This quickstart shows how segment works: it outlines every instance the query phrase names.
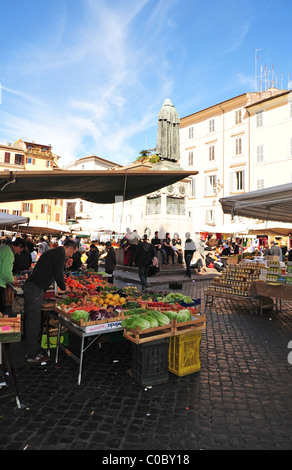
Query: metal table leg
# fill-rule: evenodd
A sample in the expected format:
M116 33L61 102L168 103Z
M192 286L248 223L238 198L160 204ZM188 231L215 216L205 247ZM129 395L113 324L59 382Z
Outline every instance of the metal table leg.
M58 362L58 358L60 342L61 332L61 324L62 323L58 322L58 326L57 341L56 350L55 361L56 365Z
M81 346L80 353L79 366L78 383L79 386L81 384L82 366L83 361L84 345L84 336L82 336L81 339Z
M15 380L14 375L11 369L8 356L5 345L0 343L0 365L3 371L3 372L5 376L5 368L3 364L2 355L2 349L3 351L3 357L5 361L7 370L11 384L11 385L13 389L16 401L17 406L20 410L21 404L18 396L18 392L17 385ZM9 395L4 395L7 396Z

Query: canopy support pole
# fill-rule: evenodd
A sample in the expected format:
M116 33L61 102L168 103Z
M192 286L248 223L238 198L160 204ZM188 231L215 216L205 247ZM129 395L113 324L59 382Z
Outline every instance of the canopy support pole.
M126 191L127 179L127 174L126 172L125 176L123 192L122 207L121 218L120 223L120 227L119 231L121 234L122 221L123 219L124 205Z
M3 191L4 188L8 185L12 183L15 183L16 181L15 177L14 176L12 171L10 171L9 174L9 176L4 184L1 188L0 190Z

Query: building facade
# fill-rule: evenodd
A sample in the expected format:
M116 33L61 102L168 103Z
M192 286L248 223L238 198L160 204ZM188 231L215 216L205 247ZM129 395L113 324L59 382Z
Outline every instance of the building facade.
M232 223L230 216L223 213L219 199L234 194L238 194L291 181L292 164L291 151L292 142L291 93L273 88L264 92L246 93L220 103L185 117L181 119L180 128L181 156L181 164L185 169L192 168L200 172L191 179L188 203L188 212L191 219L191 231L201 231L200 227L208 225L214 232L214 227ZM240 222L239 218L235 218L234 222Z
M188 230L189 226L188 214L186 210L189 185L189 181L182 181L144 196L140 197L122 202L122 195L117 195L115 204L95 204L79 199L66 201L67 211L67 220L73 219L77 222L76 227L76 234L79 230L87 234L96 234L97 237L105 231L109 233L113 231L119 235L125 233L128 227L131 231L136 230L140 234L147 233L149 237L153 237L156 230L161 238L165 238L165 233L168 232L172 235L176 232L181 234ZM140 170L149 171L153 164L147 162L143 163L137 162L126 167L122 167L108 160L95 156L89 156L77 160L66 167L66 169L74 170L103 170L107 169L113 171L121 169L126 169L130 171Z
M58 161L59 157L53 153L50 145L44 145L33 142L19 140L13 144L0 145L0 171L52 171L58 168ZM39 221L64 223L65 216L63 200L60 199L56 200L44 200L22 201L3 203L0 204L0 212L27 217L34 221Z

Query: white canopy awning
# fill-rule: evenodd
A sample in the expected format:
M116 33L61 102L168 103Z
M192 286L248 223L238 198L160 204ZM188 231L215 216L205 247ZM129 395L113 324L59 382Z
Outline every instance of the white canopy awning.
M288 236L291 232L292 234L292 223L284 223L278 222L278 223L270 221L266 221L266 222L258 224L255 224L249 225L249 233L252 234L258 235L277 236Z
M0 213L0 227L9 227L21 224L25 224L28 223L30 219L26 217L18 216L10 214L2 213Z
M24 233L37 234L53 234L70 233L70 228L68 225L64 224L60 224L52 222L49 222L41 220L31 220L27 226L24 226L20 225L18 230Z
M221 198L220 201L224 213L232 214L232 217L236 215L254 219L289 223L292 222L292 183L261 189L260 190L232 196Z
M228 234L241 234L248 233L248 228L246 224L242 223L231 223L227 224L219 224L214 226L208 225L202 225L197 228L196 227L196 231L201 232L215 233Z

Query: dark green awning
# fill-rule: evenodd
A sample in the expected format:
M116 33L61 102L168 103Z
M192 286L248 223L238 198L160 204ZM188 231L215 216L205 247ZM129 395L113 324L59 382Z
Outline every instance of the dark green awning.
M78 198L95 203L113 203L121 198L128 200L145 195L174 183L182 180L191 175L197 174L197 171L164 171L142 170L115 170L93 171L54 170L52 171L34 171L1 172L0 177L0 202L23 201L41 199L73 199Z

